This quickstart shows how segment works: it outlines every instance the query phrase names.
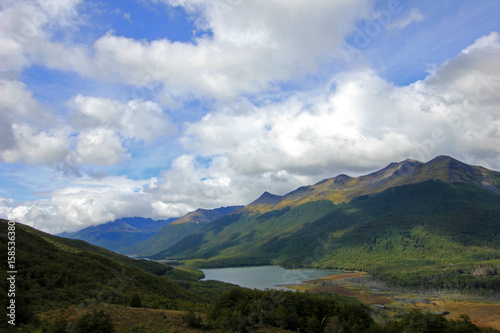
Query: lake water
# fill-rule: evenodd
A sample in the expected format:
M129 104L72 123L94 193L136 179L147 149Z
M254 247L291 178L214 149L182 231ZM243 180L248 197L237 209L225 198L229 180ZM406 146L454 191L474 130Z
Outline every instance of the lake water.
M338 271L324 270L300 269L286 269L276 266L257 266L253 267L241 267L233 268L211 269L203 269L205 276L204 280L214 280L236 284L247 288L263 290L267 288L276 289L287 289L282 286L284 285L301 284L308 280L312 280L331 275L342 273Z

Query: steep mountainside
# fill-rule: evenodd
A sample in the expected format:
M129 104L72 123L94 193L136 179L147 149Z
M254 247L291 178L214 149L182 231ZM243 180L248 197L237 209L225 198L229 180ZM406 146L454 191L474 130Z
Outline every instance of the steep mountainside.
M185 237L193 232L202 225L213 221L219 218L232 213L244 206L231 206L229 207L223 207L211 210L201 209L189 213L161 229L148 239L124 249L122 253L131 254L143 257L151 255L166 249L172 246Z
M448 157L440 156L427 163L412 161L391 164L378 172L355 178L342 175L311 186L303 187L284 196L275 196L267 193L235 214L224 217L202 227L172 247L157 254L153 258L172 258L186 260L190 264L200 266L220 266L262 264L277 264L289 266L307 266L364 270L372 272L391 282L406 285L423 284L443 286L447 283L459 288L499 288L500 276L500 196L495 192L500 182L500 173L475 166L470 166Z
M96 226L91 226L76 232L67 232L57 235L66 238L83 240L97 246L103 247L112 251L125 254L124 250L134 244L143 241L147 239L160 229L176 220L175 218L155 221L149 218L132 217L130 218L124 218Z

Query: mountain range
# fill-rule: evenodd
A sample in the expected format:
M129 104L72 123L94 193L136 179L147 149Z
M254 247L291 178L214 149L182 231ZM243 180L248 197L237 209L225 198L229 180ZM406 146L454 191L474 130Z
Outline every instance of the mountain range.
M340 176L324 180L314 185L302 187L283 196L274 195L266 192L255 201L233 213L204 225L176 244L152 256L156 259L176 259L196 267L211 267L270 264L298 267L318 267L368 271L388 281L403 285L426 284L451 285L460 288L468 287L472 283L488 288L496 285L499 290L500 273L500 173L482 167L469 165L447 156L439 156L426 163L410 160L390 164L377 172L358 177ZM478 275L477 270L486 272Z
M453 287L463 288L472 286L490 288L500 277L500 172L466 164L448 156L439 156L426 163L410 160L393 163L378 171L354 178L344 174L323 180L314 185L304 186L284 195L276 195L266 192L246 206L225 207L213 210L199 209L175 220L167 220L164 226L140 241L129 242L129 246L117 248L122 253L133 254L159 260L173 259L192 267L217 267L272 264L290 267L315 267L367 271L387 281L402 285L424 284L445 286L453 282ZM96 244L113 249L110 239L117 222L79 231L79 237L95 244L97 240L106 240ZM127 235L128 229L120 229Z

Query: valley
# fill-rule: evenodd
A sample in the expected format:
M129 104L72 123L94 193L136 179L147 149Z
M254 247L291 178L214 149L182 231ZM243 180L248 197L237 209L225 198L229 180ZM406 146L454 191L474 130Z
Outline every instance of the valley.
M448 156L440 156L426 163L409 160L391 164L376 172L360 177L339 176L278 196L266 192L248 205L196 211L162 226L151 220L143 227L136 220L124 220L84 230L85 237L104 246L114 246L133 236L136 240L121 250L134 249L154 260L137 260L82 241L50 235L18 223L16 229L19 291L16 301L23 310L17 319L20 326L35 332L64 332L102 325L120 332L160 332L164 329L182 332L212 331L259 332L297 331L400 332L425 323L426 330L438 326L440 332L493 332L500 328L498 322L500 286L500 197L491 189L500 185L500 173L480 167L467 165ZM101 232L119 235L123 231L126 237L96 238ZM142 240L153 227L157 232ZM232 279L216 277L221 272ZM6 245L6 235L2 233L2 245ZM2 220L3 229L9 222Z

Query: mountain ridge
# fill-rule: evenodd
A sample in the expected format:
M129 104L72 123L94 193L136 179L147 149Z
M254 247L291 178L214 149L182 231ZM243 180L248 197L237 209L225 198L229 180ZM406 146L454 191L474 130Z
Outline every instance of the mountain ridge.
M320 200L329 200L335 204L346 203L360 196L379 193L391 187L405 185L426 180L440 180L448 183L455 182L474 182L487 189L493 190L490 185L500 184L500 172L494 171L478 166L471 166L445 155L440 155L426 163L410 159L399 162L393 162L381 169L366 175L355 177L342 174L332 178L325 179L313 185L303 186L282 196L278 196L267 192L250 204L239 211L258 212L262 213L277 209L281 209L287 206L296 206L308 202Z

